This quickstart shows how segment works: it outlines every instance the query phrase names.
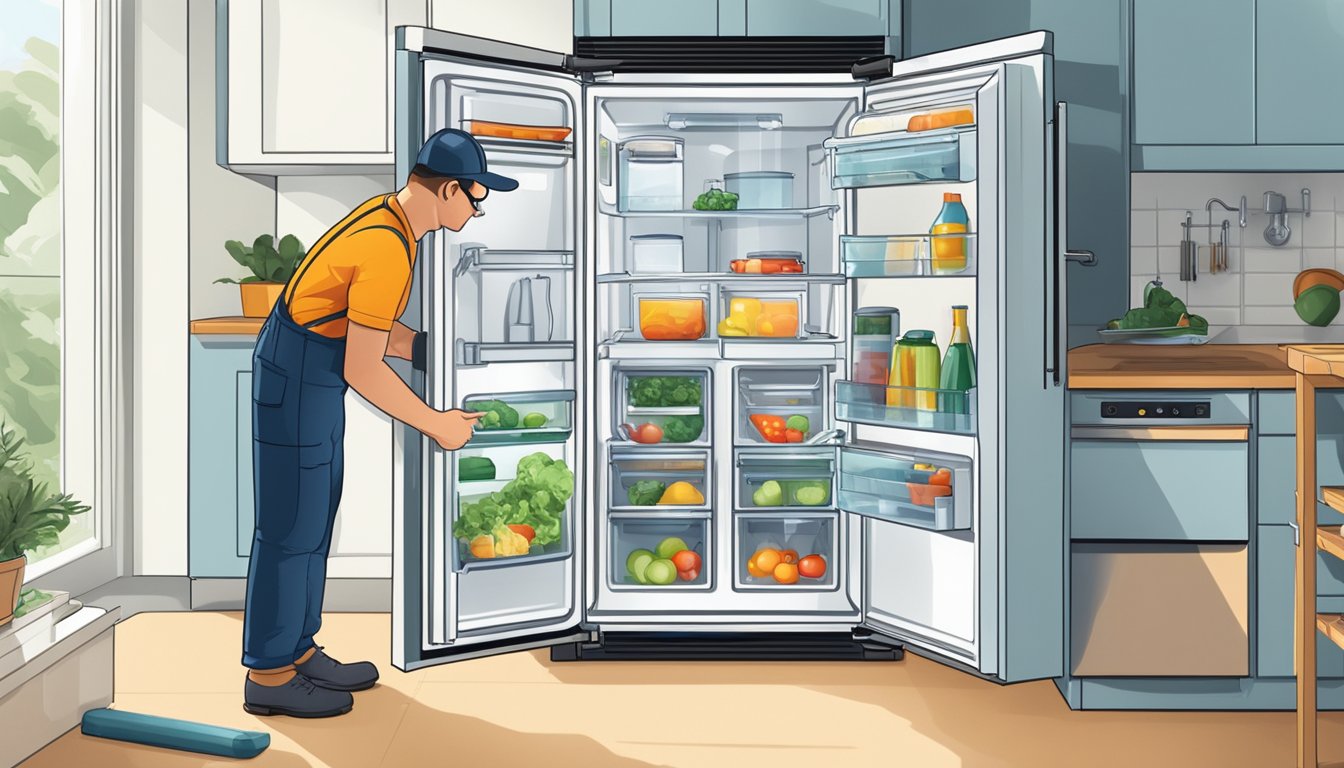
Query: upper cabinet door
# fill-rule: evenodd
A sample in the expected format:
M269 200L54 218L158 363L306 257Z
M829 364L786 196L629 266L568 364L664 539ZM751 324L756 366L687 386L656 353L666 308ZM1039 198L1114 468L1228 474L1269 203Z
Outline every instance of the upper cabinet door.
M1344 144L1344 99L1339 99L1339 80L1344 66L1344 4L1336 0L1275 0L1257 4L1256 29L1256 96L1257 144Z
M421 0L217 0L217 61L219 122L225 129L218 135L220 164L262 173L319 172L326 166L390 169L393 158L392 136L395 26L425 24L425 3Z
M832 36L889 36L890 10L894 0L746 0L747 10L746 27L748 36L802 36L809 37Z
M610 0L611 11L610 32L611 36L651 36L666 37L689 36L714 36L719 35L718 0L681 0L677 2L653 2L649 0Z
M1255 88L1256 0L1183 0L1177 4L1165 0L1133 0L1133 139L1135 144L1255 144L1256 104ZM1310 41L1284 37L1281 44L1294 52L1283 64L1299 71L1304 56L1325 56L1323 51L1313 51ZM1266 15L1282 15L1282 6L1327 6L1332 0L1279 0L1262 4L1262 22ZM1292 92L1295 98L1305 90L1305 82L1299 77L1294 84L1303 88ZM1333 107L1344 111L1344 103ZM1267 53L1261 48L1261 62Z

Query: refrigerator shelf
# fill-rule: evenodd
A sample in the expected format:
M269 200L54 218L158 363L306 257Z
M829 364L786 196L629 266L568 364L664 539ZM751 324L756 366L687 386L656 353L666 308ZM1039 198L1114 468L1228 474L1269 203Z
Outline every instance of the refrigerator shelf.
M846 275L855 278L893 277L971 277L976 275L977 237L973 232L937 235L847 236L840 237L841 257Z
M830 153L833 171L831 185L833 189L843 189L939 182L968 182L976 179L976 129L971 127L914 133L896 132L826 140L823 145Z
M507 429L490 429L481 427L479 421L467 447L519 445L534 445L566 442L572 433L572 415L575 393L571 391L553 391L522 392L470 395L463 399L462 409L466 411L478 411L480 402L492 400L502 401L517 410L519 418L519 427ZM528 428L522 426L523 418L532 413L538 413L546 417L546 424L540 427Z
M645 341L638 338L623 338L628 331L617 331L616 337L599 344L598 353L599 358L617 360L671 360L682 359L691 361L712 360L755 360L776 362L780 359L830 361L843 357L842 341L829 335L806 339L781 339L747 338L730 340L720 339L704 339L686 342L660 341Z
M779 591L798 592L835 591L840 584L836 576L839 571L839 515L836 511L821 510L815 513L794 511L787 514L738 511L734 516L734 578L733 587L735 591ZM825 562L825 571L820 578L805 578L799 575L795 583L784 583L770 575L755 576L750 573L747 563L764 548L777 551L792 550L801 558L818 554Z
M598 208L601 213L610 216L626 218L670 218L711 220L764 218L771 219L804 219L822 215L833 216L839 209L839 205L828 205L805 208L721 210L717 211L685 210L661 211L620 211L614 206L607 203L601 203Z
M491 153L499 152L513 154L551 156L555 157L572 158L574 154L574 145L572 141L559 142L523 139L513 139L501 137L475 136L476 140L486 152L488 157Z
M570 342L510 343L484 343L466 342L460 339L456 343L455 365L462 367L484 365L496 363L531 362L566 362L575 360L575 344Z
M848 381L837 381L835 389L835 417L838 421L930 431L975 435L977 428L975 409L977 389L965 391L928 388L892 387ZM920 403L935 404L937 409L919 407Z
M575 262L574 253L570 251L497 250L481 247L463 248L462 255L454 269L454 276L460 276L470 271L573 271Z
M781 284L795 283L816 284L844 284L846 276L842 274L819 274L797 273L773 275L741 274L726 272L692 273L641 273L635 274L625 272L602 274L597 277L598 284L643 283L657 283L695 281L725 283L740 287L760 287L778 290Z

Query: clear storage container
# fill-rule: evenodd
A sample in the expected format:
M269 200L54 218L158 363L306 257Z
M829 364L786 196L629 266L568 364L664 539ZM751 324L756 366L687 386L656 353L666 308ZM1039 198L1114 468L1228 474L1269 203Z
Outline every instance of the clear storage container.
M619 448L612 451L610 463L609 508L615 511L637 511L708 510L712 491L712 476L708 451L644 452L627 448Z
M638 294L636 298L640 332L643 339L662 341L688 341L704 338L707 327L707 299L702 296L692 296L669 294Z
M707 518L650 518L637 515L611 515L610 520L610 543L609 584L613 589L636 590L650 590L707 589L710 585L710 565L712 561L711 535ZM650 569L651 563L660 560L671 560L671 565L664 564ZM678 570L678 565L692 567Z
M737 515L735 523L735 544L736 556L734 589L825 590L836 588L839 562L837 541L838 515L832 514L781 516L774 515Z
M740 367L737 372L738 405L735 426L735 443L742 445L788 444L788 436L774 434L769 425L783 422L787 433L789 420L793 421L795 431L801 433L794 442L804 442L825 430L825 387L828 370L818 367L798 368L772 367ZM773 433L767 438L766 430Z
M683 154L684 144L682 139L666 137L641 137L629 139L619 146L618 207L620 211L674 211L683 209L683 177L684 167Z
M681 235L665 234L632 235L629 239L631 259L629 272L634 273L673 274L683 272L683 239Z
M739 510L754 511L793 508L826 508L832 505L832 485L835 473L835 454L832 448L800 449L781 454L776 451L742 451L736 456L737 472L736 505Z
M722 313L718 333L719 337L794 338L805 338L804 319L801 312L802 296L801 292L744 292L724 291Z
M619 371L616 377L617 392L622 393L616 399L616 439L639 444L707 444L709 440L709 371L691 369L687 370L659 370ZM651 424L657 429L651 430L646 427Z
M766 171L729 173L724 176L727 192L739 195L738 209L752 210L792 208L794 174L788 172Z

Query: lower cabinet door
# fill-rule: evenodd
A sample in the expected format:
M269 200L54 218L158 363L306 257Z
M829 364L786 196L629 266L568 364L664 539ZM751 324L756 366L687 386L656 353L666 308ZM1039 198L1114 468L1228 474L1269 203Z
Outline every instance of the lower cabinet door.
M1295 534L1291 527L1284 525L1259 526L1258 536L1257 621L1257 677L1294 677ZM1344 562L1318 553L1317 566L1318 595L1337 603L1344 594ZM1317 637L1318 678L1344 678L1344 650L1318 632ZM1339 606L1322 605L1320 609L1338 611Z
M1247 547L1245 543L1209 545L1174 543L1073 544L1072 567L1071 656L1074 674L1081 677L1244 676L1249 675L1249 596Z

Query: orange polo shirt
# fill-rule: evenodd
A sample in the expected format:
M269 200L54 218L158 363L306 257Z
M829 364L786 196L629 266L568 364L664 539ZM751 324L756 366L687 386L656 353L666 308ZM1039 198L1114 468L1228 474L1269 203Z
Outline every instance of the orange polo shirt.
M323 235L309 251L285 290L291 316L300 326L344 310L349 320L377 330L390 330L404 310L408 301L417 245L408 220L394 193L374 198L362 204ZM349 324L345 317L314 325L310 330L330 338L344 338Z

